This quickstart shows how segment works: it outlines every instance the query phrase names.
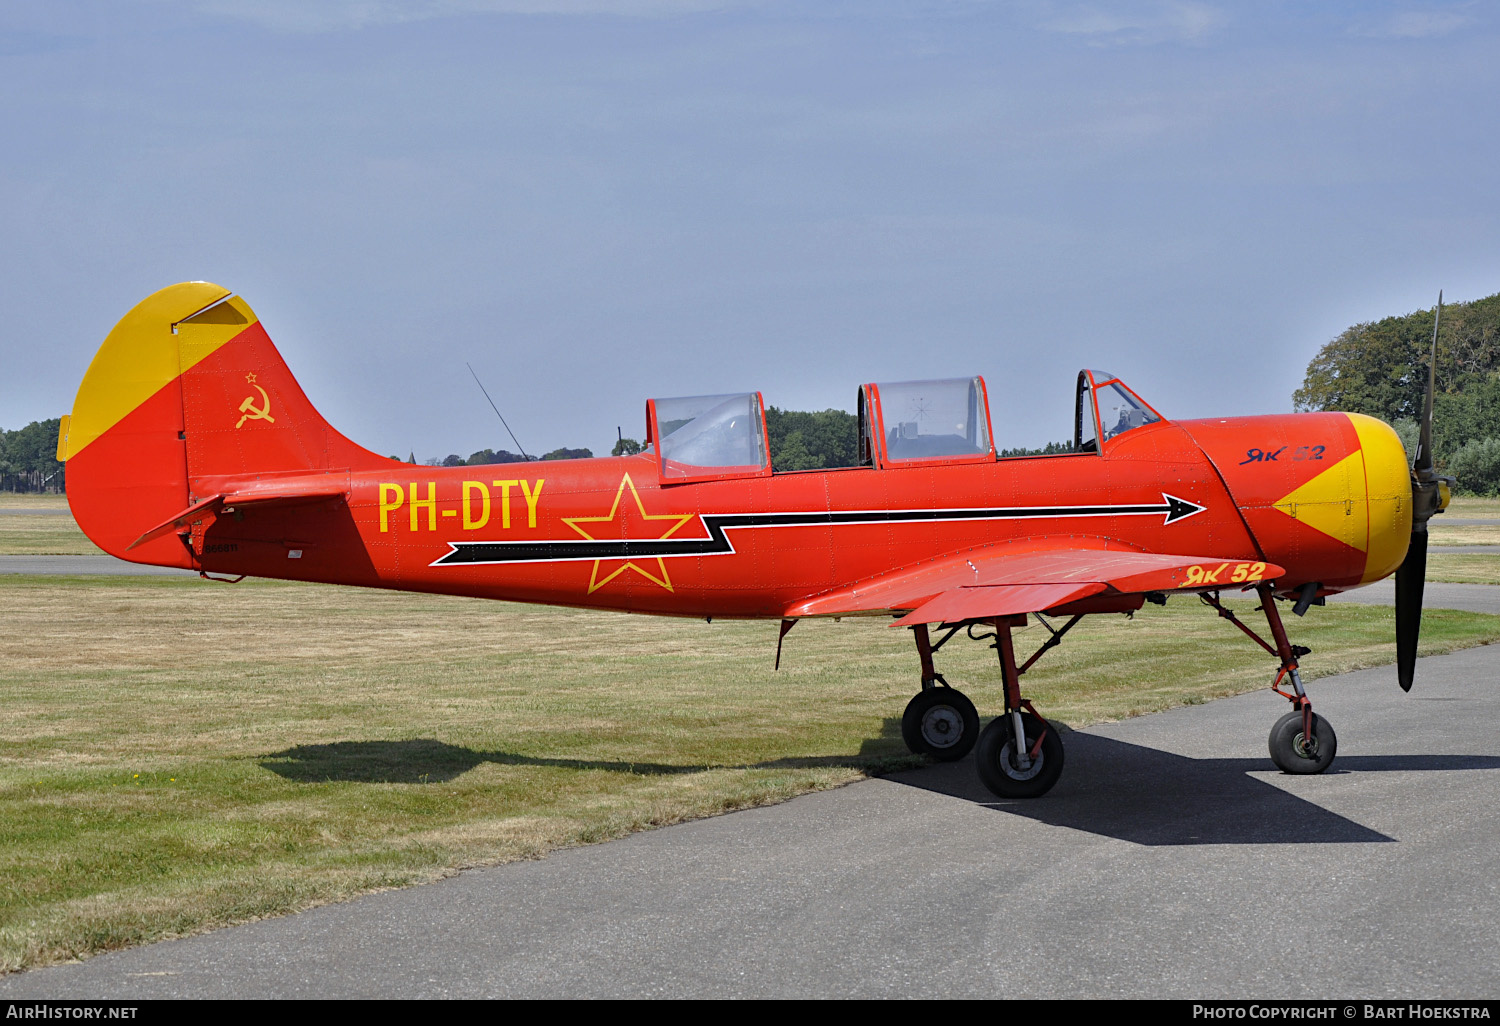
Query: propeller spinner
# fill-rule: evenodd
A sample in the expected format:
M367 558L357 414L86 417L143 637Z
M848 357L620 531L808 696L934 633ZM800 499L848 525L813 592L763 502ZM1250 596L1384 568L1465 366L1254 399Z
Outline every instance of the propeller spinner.
M1443 297L1440 290L1435 316L1428 380L1416 453L1411 472L1413 505L1412 535L1406 556L1395 574L1395 589L1398 681L1404 692L1412 687L1420 628L1428 543L1428 519L1448 506L1453 479L1434 474L1431 451L1437 337Z

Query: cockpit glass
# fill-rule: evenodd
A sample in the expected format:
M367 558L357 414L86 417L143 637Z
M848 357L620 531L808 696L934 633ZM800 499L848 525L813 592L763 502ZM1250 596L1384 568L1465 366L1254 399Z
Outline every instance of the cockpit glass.
M987 410L982 386L978 377L932 381L883 383L877 385L885 434L886 459L895 461L984 454L990 451Z
M766 462L766 447L763 435L764 424L757 392L741 394L659 399L654 400L659 437L657 443L661 456L664 477L692 477L707 472L764 469Z
M1116 382L1112 382L1094 389L1098 405L1099 418L1105 441L1129 430L1158 421L1159 417L1142 404ZM1095 380L1100 380L1097 371Z
M1074 440L1074 450L1080 452L1098 452L1098 441L1096 436L1092 390L1087 376L1080 374L1078 398L1076 405L1077 423Z

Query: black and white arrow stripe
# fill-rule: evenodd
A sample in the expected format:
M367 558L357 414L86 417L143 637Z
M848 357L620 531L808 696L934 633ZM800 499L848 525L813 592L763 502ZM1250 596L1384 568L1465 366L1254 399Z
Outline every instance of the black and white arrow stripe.
M1163 515L1165 526L1205 510L1204 506L1164 493L1162 504L849 511L706 514L700 516L709 538L671 538L636 540L573 540L528 542L450 541L451 551L434 562L432 566L695 556L733 554L735 550L726 532L735 529L832 525L1023 519L1047 519Z

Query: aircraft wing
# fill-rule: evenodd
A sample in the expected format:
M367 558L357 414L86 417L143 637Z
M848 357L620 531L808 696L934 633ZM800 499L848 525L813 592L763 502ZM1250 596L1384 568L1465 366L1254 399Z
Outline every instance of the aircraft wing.
M1260 561L1212 556L1149 553L1099 548L1033 548L1021 551L999 547L951 557L885 574L850 587L794 603L785 613L786 617L906 611L898 625L982 619L1055 609L1096 596L1127 595L1183 590L1206 591L1248 586L1284 575L1284 568Z

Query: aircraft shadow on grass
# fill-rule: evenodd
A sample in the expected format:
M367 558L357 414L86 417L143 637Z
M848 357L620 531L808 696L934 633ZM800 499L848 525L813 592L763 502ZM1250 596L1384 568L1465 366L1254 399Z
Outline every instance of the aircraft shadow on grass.
M1144 845L1362 843L1391 842L1396 840L1249 774L1274 770L1269 758L1193 758L1090 734L1068 731L1064 734L1067 770L1060 784L1042 799L998 801L977 779L967 761L889 775L888 779L1050 825L1074 829ZM1500 756L1432 755L1339 756L1323 778L1276 777L1289 785L1344 774L1500 769Z
M1043 798L1024 801L999 801L976 780L970 760L887 773L885 779L971 802L977 807L1144 845L1358 843L1389 842L1396 840L1249 774L1271 770L1270 759L1197 759L1092 734L1066 731L1067 773L1057 788ZM657 776L695 773L717 768L804 768L844 766L876 771L904 762L897 719L887 720L880 737L867 740L858 756L785 758L744 766L586 760L530 756L500 751L480 751L428 738L393 741L353 741L297 746L263 756L259 764L284 778L303 783L341 782L425 784L448 782L482 764L563 768ZM1434 755L1340 756L1329 774L1500 769L1500 756Z
M885 753L885 758L866 756L840 756L785 758L748 765L714 764L675 764L540 757L500 751L480 751L428 738L393 741L353 741L297 746L260 757L260 766L287 779L305 783L346 782L371 783L441 783L450 781L482 764L543 767L614 772L648 776L690 774L715 769L786 769L846 766L879 770L881 762L890 762L895 750Z

